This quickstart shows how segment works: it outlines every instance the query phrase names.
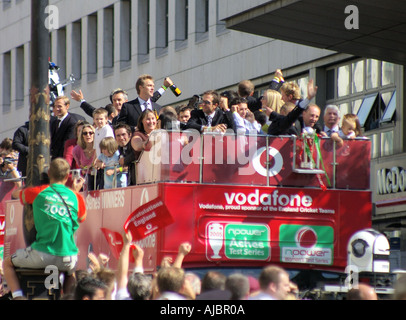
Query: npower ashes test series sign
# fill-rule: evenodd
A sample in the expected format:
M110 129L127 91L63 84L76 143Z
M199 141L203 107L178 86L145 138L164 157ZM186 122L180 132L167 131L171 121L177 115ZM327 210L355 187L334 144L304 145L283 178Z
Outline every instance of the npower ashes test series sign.
M280 229L280 239L279 244L280 248L281 262L326 265L331 265L333 262L334 251L333 247L334 235L334 229L328 226L300 225L281 224Z
M211 222L206 225L206 255L208 260L214 261L226 258L226 259L239 260L266 260L270 259L270 253L271 253L269 245L270 235L270 231L269 226L264 224L236 223Z

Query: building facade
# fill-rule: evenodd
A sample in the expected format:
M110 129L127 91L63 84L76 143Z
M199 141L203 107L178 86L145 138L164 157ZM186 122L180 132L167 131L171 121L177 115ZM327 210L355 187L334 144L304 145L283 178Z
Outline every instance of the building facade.
M317 6L313 0L272 1L216 0L49 0L49 18L50 60L60 67L59 78L66 79L71 73L76 81L64 89L67 96L71 90L82 90L86 100L96 107L106 106L112 89L121 88L128 92L130 100L136 98L135 83L139 75L147 73L155 78L157 88L168 75L183 92L177 99L171 92L165 93L159 102L163 105L178 105L186 102L195 94L200 94L209 89L224 90L236 88L239 81L249 79L254 81L257 96L268 86L276 69L282 69L286 79L298 81L304 93L308 79L314 79L319 89L315 102L322 108L329 103L338 105L342 113L357 113L361 118L365 135L372 140L371 188L374 206L373 215L373 226L388 235L393 245L393 266L406 268L406 257L402 254L406 249L406 192L405 127L403 123L405 78L403 55L385 54L371 48L376 42L365 43L361 46L355 42L363 25L362 12L365 1L353 1L360 4L360 29L348 30L345 26L345 7L328 0L322 3L332 7L316 20L311 9ZM9 0L0 2L0 139L13 136L14 131L29 118L31 0ZM71 101L71 110L87 117L76 101ZM296 25L302 30L288 30ZM309 21L315 22L316 33ZM402 4L398 12L406 11ZM291 13L300 12L296 18Z

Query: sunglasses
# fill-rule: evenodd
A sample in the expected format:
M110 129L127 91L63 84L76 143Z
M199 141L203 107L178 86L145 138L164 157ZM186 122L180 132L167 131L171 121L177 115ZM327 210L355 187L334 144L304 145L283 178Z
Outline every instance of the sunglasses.
M87 132L82 132L83 137L84 136L89 135L94 135L94 132L89 131Z

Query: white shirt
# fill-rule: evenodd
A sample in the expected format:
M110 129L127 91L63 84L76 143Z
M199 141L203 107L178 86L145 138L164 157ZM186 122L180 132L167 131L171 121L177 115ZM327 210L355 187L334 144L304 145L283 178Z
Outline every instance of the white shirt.
M276 300L275 298L268 294L264 292L261 292L253 296L251 296L250 295L249 300Z
M336 132L338 133L339 132L339 128L337 124L336 126L331 129L326 126L324 126L324 130L323 131L329 136L332 134L330 133Z
M108 124L101 128L96 128L95 131L94 144L94 148L96 151L96 157L98 158L101 153L100 147L99 145L103 138L108 137L114 137L114 133L112 127Z
M139 97L138 97L140 104L140 105L142 112L144 112L146 108L145 103L146 103L148 107L147 108L151 110L153 110L151 101L150 100L149 98L147 101L146 101L142 99Z

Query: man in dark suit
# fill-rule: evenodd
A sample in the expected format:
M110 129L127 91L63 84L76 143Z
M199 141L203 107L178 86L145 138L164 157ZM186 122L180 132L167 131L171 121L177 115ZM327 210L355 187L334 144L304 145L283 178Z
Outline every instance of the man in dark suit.
M24 178L26 176L27 170L27 163L29 148L28 144L29 136L29 121L27 121L24 125L19 127L14 133L12 147L15 150L19 152L18 162L17 169L21 174Z
M128 101L128 96L127 92L122 89L118 88L113 91L110 95L110 101L116 110L117 114L111 121L111 125L113 126L117 123L118 115L120 112L123 104ZM80 102L80 108L89 116L93 119L93 112L97 109L87 102L84 98L84 96L81 90L77 92L73 90L71 92L71 98L79 102Z
M321 111L319 107L315 104L309 104L306 110L303 111L302 116L298 118L295 123L293 129L294 127L295 133L298 137L299 136L304 132L311 133L314 131L318 134L322 133L322 128L318 122L320 115Z
M149 109L154 110L157 114L161 108L161 106L155 102L159 98L154 92L155 86L153 77L149 75L141 75L138 79L135 86L137 91L138 97L131 101L124 103L118 116L117 123L125 123L130 126L133 130L137 125L138 119L141 114L145 109ZM167 80L168 78L164 79Z
M136 185L136 173L135 162L136 158L135 155L134 150L131 146L131 140L132 134L131 129L128 125L123 123L120 123L115 126L114 130L115 138L119 146L120 157L119 162L120 166L128 168L127 175L127 185Z
M214 131L218 131L225 132L228 128L236 132L236 128L234 120L231 111L224 111L217 106L219 106L220 98L219 94L215 91L211 90L207 91L203 94L201 104L200 102L201 109L195 109L191 112L191 116L186 125L185 124L185 129L194 129L200 132L200 133Z
M75 138L74 128L75 130L75 124L80 120L86 120L83 116L73 113L69 113L68 110L70 106L70 101L68 97L64 96L56 97L53 108L54 116L50 121L51 141L50 152L52 160L58 157L63 157L64 148L66 140Z

